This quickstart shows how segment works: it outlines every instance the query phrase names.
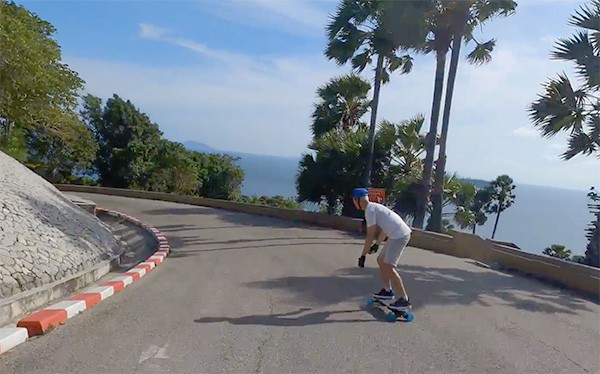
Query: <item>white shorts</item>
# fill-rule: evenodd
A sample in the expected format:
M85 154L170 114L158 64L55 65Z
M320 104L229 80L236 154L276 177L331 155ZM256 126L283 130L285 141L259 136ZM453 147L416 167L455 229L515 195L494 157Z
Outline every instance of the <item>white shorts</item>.
M410 234L406 236L398 239L388 239L384 247L379 255L380 258L382 258L384 263L391 265L395 267L397 266L404 249L407 245L410 239L411 235Z

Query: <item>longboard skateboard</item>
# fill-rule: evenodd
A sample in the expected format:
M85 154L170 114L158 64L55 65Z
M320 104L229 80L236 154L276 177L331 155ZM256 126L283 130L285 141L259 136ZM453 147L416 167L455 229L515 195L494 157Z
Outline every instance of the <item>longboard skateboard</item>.
M390 322L394 322L400 317L404 319L408 322L410 322L414 319L414 315L409 311L396 311L392 309L385 303L375 298L370 298L367 302L367 306L375 306L382 307L387 310L386 317L385 315L386 320Z

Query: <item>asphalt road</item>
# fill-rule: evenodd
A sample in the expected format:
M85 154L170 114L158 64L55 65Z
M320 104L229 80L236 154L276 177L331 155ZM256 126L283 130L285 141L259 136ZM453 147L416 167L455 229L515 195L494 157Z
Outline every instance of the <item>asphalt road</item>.
M94 195L79 194L103 207L121 210L156 226L166 234L174 250L162 265L137 282L47 335L31 340L0 357L0 373L103 373L160 372L189 373L320 372L324 373L369 372L559 373L600 372L600 307L596 304L534 280L482 268L470 261L409 247L402 258L402 273L414 306L415 321L387 323L378 309L369 310L362 307L370 293L380 288L374 257L369 257L365 268L356 268L356 260L361 248L361 239L342 232L308 227L284 221L186 205Z

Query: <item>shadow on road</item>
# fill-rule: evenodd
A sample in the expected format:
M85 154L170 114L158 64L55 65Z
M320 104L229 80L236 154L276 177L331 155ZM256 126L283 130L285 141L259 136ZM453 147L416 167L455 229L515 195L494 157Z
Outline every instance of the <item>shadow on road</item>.
M176 249L173 254L188 255L201 254L202 252L224 250L276 247L283 247L307 245L320 245L324 246L341 245L361 245L358 241L351 242L352 238L334 237L305 237L301 236L291 237L253 238L244 239L218 240L203 239L196 236L169 236L169 241L172 248ZM195 245L203 245L199 248L194 250L179 250L177 249ZM262 244L248 245L251 243L260 243ZM228 245L240 245L233 247L228 247ZM204 246L215 246L213 247L206 247Z
M373 322L374 319L355 318L345 319L327 319L332 316L348 314L360 312L362 309L350 310L320 311L299 315L302 313L312 309L308 308L302 308L294 312L260 315L253 315L233 318L229 317L205 317L194 320L197 323L214 323L227 322L236 325L252 325L275 326L295 327L311 325L338 323ZM383 320L383 312L375 308L371 314L378 320Z
M207 207L202 207L190 206L187 207L152 209L144 211L144 214L157 215L196 215L200 221L202 216L212 216L221 220L231 223L235 225L244 226L288 228L310 227L301 223L270 217L243 213ZM314 227L317 230L330 230L324 228ZM200 223L199 228L203 229Z
M499 299L496 303L522 310L544 313L554 313L575 314L574 310L591 310L584 300L558 289L546 286L538 281L518 276L509 275L493 271L479 272L457 269L433 269L411 265L403 265L400 270L408 293L413 303L413 309L418 310L428 305L479 305L485 307L493 307L484 299L488 297ZM325 276L294 276L247 283L246 287L266 289L281 289L293 299L289 302L320 305L329 305L355 298L368 298L369 294L382 288L377 268L349 268L340 270L333 275Z
M158 228L163 232L181 232L185 231L208 230L230 229L235 228L243 228L248 226L242 225L229 225L215 226L205 227L207 226L202 227L197 225L173 224L171 225L159 225Z

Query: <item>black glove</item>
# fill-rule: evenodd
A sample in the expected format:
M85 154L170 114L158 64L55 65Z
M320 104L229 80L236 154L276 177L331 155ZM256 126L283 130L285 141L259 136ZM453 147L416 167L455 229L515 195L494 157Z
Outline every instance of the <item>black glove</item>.
M364 256L360 256L358 262L358 266L362 268L363 267L364 267L366 257L363 255Z
M369 254L372 254L377 252L378 251L379 245L377 244L373 244L370 249Z

